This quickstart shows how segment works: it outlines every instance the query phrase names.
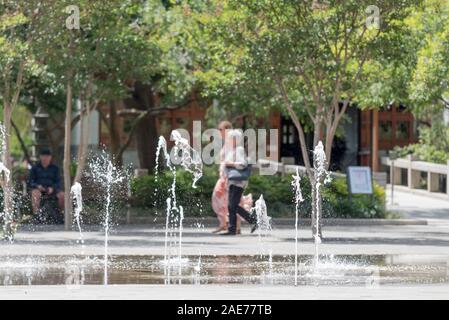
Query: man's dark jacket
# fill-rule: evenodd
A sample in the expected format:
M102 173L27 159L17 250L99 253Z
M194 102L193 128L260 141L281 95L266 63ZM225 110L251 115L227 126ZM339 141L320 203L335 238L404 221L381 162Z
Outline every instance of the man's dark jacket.
M61 181L60 176L59 169L56 165L52 164L45 168L39 163L31 168L29 175L29 186L33 189L37 188L40 185L46 188L52 187L56 192L61 191Z

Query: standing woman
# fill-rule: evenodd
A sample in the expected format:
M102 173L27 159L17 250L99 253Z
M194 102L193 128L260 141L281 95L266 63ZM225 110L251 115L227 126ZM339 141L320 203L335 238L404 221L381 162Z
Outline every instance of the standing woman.
M219 178L214 188L212 196L212 207L219 221L219 226L212 232L215 233L228 230L229 223L228 200L228 183L226 175L224 162L225 158L225 145L230 141L227 135L233 127L229 121L223 121L218 125L223 143L220 153L220 157ZM240 205L248 210L252 207L253 203L252 195L250 194L242 197ZM237 222L237 233L240 233L240 219Z
M248 184L249 177L251 173L251 166L245 153L244 146L240 144L243 142L243 136L240 130L232 130L229 134L230 142L225 152L225 159L224 163L226 168L226 173L228 185L228 205L229 219L228 232L222 235L235 235L239 233L238 220L237 214L238 215L252 225L251 234L257 229L257 219L255 215L250 213L242 204L243 193Z

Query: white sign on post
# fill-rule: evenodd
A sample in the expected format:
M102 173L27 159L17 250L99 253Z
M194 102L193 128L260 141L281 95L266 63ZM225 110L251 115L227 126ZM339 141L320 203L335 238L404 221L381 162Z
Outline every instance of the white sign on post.
M348 180L349 190L351 194L373 194L373 187L371 173L371 167L364 167L352 166L348 168Z

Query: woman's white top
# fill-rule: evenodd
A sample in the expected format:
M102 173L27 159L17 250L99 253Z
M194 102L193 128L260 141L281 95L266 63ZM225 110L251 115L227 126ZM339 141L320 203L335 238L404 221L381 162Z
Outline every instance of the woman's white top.
M235 164L235 168L239 170L245 169L248 165L248 163L243 146L238 146L235 148L225 148L225 163L228 162L232 162ZM246 188L248 184L247 180L242 181L228 180L228 188L232 185L234 185L242 188ZM223 172L227 172L224 169L223 167ZM221 166L224 166L223 162Z

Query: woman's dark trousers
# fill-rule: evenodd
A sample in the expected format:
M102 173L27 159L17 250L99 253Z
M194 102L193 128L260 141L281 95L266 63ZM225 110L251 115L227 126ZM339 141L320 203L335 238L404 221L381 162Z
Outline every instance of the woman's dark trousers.
M228 231L231 233L236 233L236 229L237 215L238 214L243 218L250 224L256 224L256 218L243 208L239 205L244 189L235 185L231 185L229 188L228 200L229 222L229 226Z

